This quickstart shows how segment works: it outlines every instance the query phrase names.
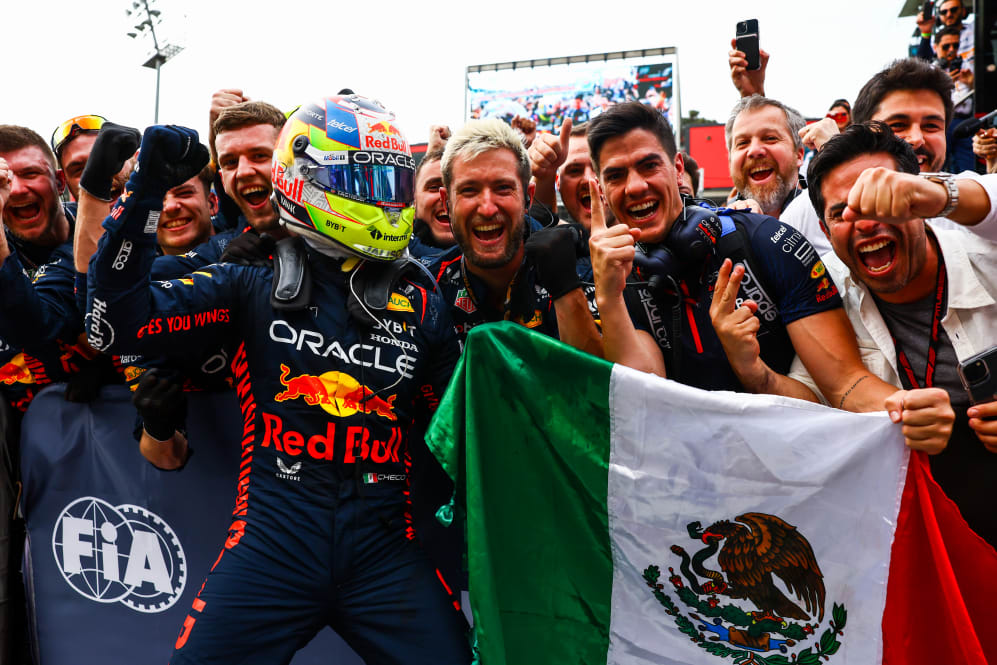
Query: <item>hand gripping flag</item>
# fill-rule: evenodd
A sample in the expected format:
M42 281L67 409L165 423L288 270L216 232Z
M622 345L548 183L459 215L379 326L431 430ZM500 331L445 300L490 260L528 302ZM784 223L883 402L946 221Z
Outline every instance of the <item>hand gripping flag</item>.
M990 630L997 582L997 553L971 531L931 478L924 459L907 451L899 428L883 414L851 414L787 398L702 391L601 361L518 326L503 324L475 328L426 440L457 483L459 500L466 501L469 578L481 662L485 665L513 663L744 664L997 663L997 631Z

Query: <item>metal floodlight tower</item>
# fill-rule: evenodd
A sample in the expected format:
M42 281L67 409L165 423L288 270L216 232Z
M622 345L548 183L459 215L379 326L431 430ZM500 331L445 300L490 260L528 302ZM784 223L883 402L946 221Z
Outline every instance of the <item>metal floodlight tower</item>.
M133 0L130 7L126 11L127 16L139 21L127 35L134 39L141 35L150 34L153 42L153 52L142 66L156 70L156 96L155 101L154 124L158 124L159 99L160 95L160 70L163 65L183 50L183 47L175 44L164 43L160 44L155 31L157 25L161 23L161 11L154 8L156 0Z

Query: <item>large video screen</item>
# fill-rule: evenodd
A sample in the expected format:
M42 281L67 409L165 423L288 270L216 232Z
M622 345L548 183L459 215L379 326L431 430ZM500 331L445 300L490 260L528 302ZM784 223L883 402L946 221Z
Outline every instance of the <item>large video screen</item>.
M577 56L468 67L467 76L467 118L497 117L510 122L516 115L533 119L541 131L556 131L567 116L577 124L595 117L611 105L625 101L639 101L657 109L669 119L676 137L680 136L680 120L681 116L676 78L676 52L672 47L645 51Z

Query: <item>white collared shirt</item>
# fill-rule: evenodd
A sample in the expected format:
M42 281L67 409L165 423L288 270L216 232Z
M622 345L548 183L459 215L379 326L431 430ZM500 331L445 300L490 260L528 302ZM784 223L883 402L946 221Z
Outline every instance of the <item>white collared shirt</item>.
M945 262L948 296L946 313L941 323L960 361L997 344L997 243L986 239L997 233L997 216L992 212L983 223L969 228L972 232L939 228L934 220L929 220ZM891 335L874 299L866 286L854 278L841 260L833 252L822 257L829 273L838 288L847 314L854 329L862 361L872 374L895 386L901 387L897 367L896 352ZM820 397L816 386L797 357L788 376L804 382Z

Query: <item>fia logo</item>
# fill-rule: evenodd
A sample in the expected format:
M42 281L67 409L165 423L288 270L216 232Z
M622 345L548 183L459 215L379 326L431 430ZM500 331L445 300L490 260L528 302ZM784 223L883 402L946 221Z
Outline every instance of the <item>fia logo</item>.
M142 507L128 504L116 506L96 497L82 497L67 505L56 520L53 530L52 544L55 561L67 583L81 595L99 603L121 603L139 612L155 613L164 611L176 603L183 592L187 577L187 566L183 549L173 529L158 516Z

